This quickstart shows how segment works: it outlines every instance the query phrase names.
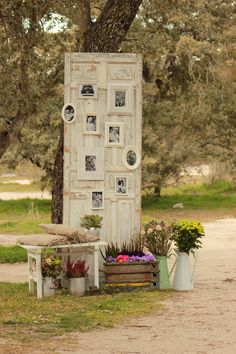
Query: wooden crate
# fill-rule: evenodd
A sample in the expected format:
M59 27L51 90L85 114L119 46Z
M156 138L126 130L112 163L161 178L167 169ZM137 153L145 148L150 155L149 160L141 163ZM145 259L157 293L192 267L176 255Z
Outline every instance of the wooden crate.
M131 263L104 263L105 283L108 284L123 284L148 283L150 284L159 282L159 275L158 266L156 262L147 262L143 263L139 262Z

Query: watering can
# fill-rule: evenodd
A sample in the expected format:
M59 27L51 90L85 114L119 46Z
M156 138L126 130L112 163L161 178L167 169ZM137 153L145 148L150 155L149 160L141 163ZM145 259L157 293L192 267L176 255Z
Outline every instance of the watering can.
M161 256L157 255L156 258L158 262L159 270L159 288L162 290L171 288L170 280L170 276L175 266L176 262L176 260L170 271L168 270L168 266L167 259L173 256L177 257L176 254L175 254L172 253L167 256Z
M189 290L193 289L193 277L195 270L197 258L197 255L193 254L194 258L193 270L191 268L189 255L185 252L180 252L177 250L174 251L177 253L177 259L175 272L173 281L172 288L176 290Z

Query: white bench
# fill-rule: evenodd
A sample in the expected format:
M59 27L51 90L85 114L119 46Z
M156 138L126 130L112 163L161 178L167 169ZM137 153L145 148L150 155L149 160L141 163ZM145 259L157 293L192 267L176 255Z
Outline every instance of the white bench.
M94 285L99 289L99 255L98 253L101 246L106 246L108 242L100 241L95 242L64 245L50 246L48 247L44 246L20 245L22 247L27 250L28 256L28 261L29 283L29 291L32 293L34 290L34 281L37 285L37 297L42 299L43 295L42 276L41 265L42 255L48 250L54 249L57 254L57 250L61 250L59 254L63 256L70 254L74 254L79 253L80 249L88 248L92 250L94 261ZM69 250L67 252L63 252L67 250L65 249Z

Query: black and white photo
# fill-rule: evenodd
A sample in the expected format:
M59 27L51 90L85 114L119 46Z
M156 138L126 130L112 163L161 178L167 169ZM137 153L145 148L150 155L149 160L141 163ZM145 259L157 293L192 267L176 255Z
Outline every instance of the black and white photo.
M126 104L125 99L126 94L125 91L115 91L115 107L125 107Z
M117 195L118 194L126 194L127 192L127 177L116 177L116 181L115 186Z
M126 159L129 166L134 166L137 160L136 152L132 150L130 150L127 152Z
M85 171L96 171L96 156L94 155L85 155Z
M122 122L106 122L105 129L105 142L106 146L110 147L115 146L120 147L124 146L124 123Z
M75 107L72 104L68 103L64 105L62 111L62 117L65 122L70 123L74 121L76 113Z
M120 85L114 84L108 84L107 99L107 110L108 114L121 115L128 115L132 114L133 108L133 104L134 92L133 87L129 84L124 84Z
M134 170L135 169L140 165L141 159L140 151L134 146L127 146L124 150L122 154L122 162L125 167L130 170Z
M78 180L91 180L96 181L105 179L104 178L104 147L79 147L78 150L78 157L77 162L78 170L78 174L77 176Z
M91 98L96 97L97 92L96 91L96 85L92 84L83 84L79 85L79 97L87 98Z
M86 118L86 130L90 132L93 132L97 130L97 117L94 115L87 115Z
M120 127L118 126L110 126L109 129L109 143L119 143L120 141Z
M92 209L102 209L103 207L103 192L101 191L93 191L92 194Z

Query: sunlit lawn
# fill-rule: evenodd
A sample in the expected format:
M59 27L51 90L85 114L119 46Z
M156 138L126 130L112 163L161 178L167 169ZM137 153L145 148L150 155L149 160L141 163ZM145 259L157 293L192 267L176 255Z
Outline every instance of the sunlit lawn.
M160 301L167 297L170 292L162 292L157 290L147 291L141 290L129 292L118 292L111 294L103 294L94 296L76 297L65 294L56 295L52 298L48 297L38 300L35 295L28 295L28 284L20 284L0 283L0 327L4 329L3 335L18 339L30 340L28 333L33 333L33 339L39 337L46 339L51 336L77 330L82 331L86 331L100 327L110 327L128 318L156 312L161 308Z

